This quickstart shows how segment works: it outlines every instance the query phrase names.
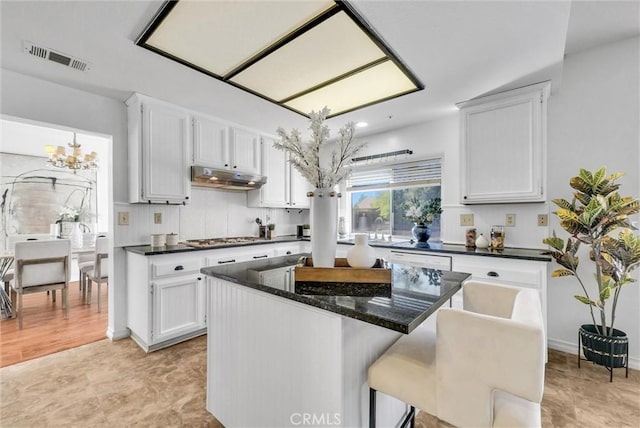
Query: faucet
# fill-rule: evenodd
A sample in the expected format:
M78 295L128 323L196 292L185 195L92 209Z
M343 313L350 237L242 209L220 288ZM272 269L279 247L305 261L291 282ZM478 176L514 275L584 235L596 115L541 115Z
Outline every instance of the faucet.
M375 231L374 240L378 240L378 226L384 223L384 221L381 217L377 217L374 222L375 226Z

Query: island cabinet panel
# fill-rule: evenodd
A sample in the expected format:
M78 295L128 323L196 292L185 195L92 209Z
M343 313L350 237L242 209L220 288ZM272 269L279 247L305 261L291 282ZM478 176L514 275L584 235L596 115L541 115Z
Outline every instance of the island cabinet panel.
M207 309L208 325L207 350L207 408L224 426L261 427L289 427L302 425L303 418L313 418L315 426L360 427L369 425L366 404L368 400L367 367L400 337L400 333L335 314L213 277L207 277ZM393 426L406 410L406 404L380 393L377 401L379 426Z
M530 202L545 202L545 188L546 104L550 85L544 83L473 100L462 104L460 113L461 135L461 160L462 184L461 192L463 204Z

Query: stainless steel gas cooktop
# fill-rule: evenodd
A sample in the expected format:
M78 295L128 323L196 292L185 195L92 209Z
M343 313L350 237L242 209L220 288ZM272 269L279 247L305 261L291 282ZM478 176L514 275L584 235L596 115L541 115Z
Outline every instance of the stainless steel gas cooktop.
M213 238L205 239L200 239L188 240L183 243L184 245L199 248L204 248L213 247L231 244L237 244L248 243L258 241L262 241L265 239L251 236L246 236L244 237Z

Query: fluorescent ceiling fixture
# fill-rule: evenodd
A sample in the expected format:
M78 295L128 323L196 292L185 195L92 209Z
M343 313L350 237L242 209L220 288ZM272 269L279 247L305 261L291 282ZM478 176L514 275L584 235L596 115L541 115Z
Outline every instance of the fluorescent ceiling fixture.
M313 110L317 111L326 106L332 111L330 117L425 88L422 84L352 7L346 1L224 1L182 1L166 1L135 43L141 46L306 116Z

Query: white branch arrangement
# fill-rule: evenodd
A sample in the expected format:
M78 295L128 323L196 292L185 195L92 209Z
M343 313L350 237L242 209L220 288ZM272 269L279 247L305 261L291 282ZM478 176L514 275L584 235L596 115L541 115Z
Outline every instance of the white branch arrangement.
M273 144L275 148L290 153L290 161L299 172L313 185L317 188L331 188L343 180L351 171L350 160L366 145L354 142L355 126L353 122L349 122L339 130L339 148L334 149L331 155L331 163L329 168L320 167L320 148L330 137L329 128L323 123L331 111L325 106L321 111L310 113L310 120L311 140L305 145L301 139L301 134L298 129L294 129L289 133L280 126L276 132L282 140Z

